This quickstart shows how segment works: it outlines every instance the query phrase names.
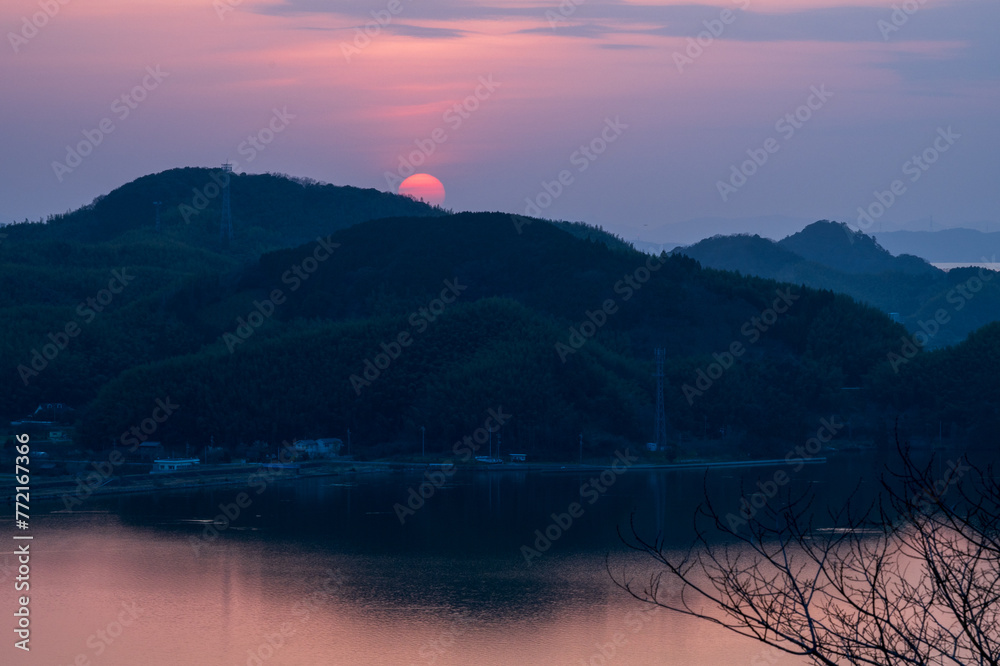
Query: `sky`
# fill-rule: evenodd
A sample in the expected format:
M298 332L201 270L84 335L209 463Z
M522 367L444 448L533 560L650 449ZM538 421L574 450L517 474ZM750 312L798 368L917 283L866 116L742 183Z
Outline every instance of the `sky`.
M834 219L866 231L963 226L1000 231L1000 38L1000 4L993 0L942 1L724 0L716 4L638 0L5 0L0 6L2 95L0 99L0 222L34 220L78 207L142 175L182 166L215 166L231 160L239 173L278 172L338 184L392 191L412 172L429 172L444 183L447 209L492 210L595 223L630 240L691 242L718 229L782 236L816 219Z

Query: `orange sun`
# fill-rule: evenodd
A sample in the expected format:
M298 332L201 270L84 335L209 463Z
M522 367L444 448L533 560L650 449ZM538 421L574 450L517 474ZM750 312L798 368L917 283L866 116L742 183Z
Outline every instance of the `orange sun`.
M423 173L419 173L406 178L399 186L398 193L434 205L441 205L445 199L445 190L443 185L440 180L428 174Z

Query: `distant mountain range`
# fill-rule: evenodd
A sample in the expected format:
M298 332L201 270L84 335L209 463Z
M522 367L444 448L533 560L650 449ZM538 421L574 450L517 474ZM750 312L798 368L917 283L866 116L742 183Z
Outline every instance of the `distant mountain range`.
M1000 224L979 223L985 229L998 229L988 233L976 228L951 228L928 231L926 221L915 221L899 229L888 231L863 230L878 239L879 243L893 254L912 254L933 263L967 263L987 261L995 254L1000 258ZM758 235L762 237L777 240L798 232L810 223L808 219L772 215L744 218L704 217L666 225L627 239L638 249L649 252L670 251L676 247L690 245L716 235Z
M687 245L715 235L732 235L746 233L755 233L774 238L779 238L802 229L811 220L777 215L770 215L746 218L702 217L669 224L643 233L643 239L630 239L637 246L664 247L667 251L679 245Z
M918 256L932 263L983 263L1000 261L1000 231L987 233L971 229L956 228L937 231L904 231L886 232L874 234L880 245L893 254L909 254Z
M922 330L943 310L948 317L947 325L937 326L935 335L926 342L929 349L959 343L972 331L1000 318L1000 278L1000 273L972 268L961 268L945 272L936 268L922 258L907 254L895 256L871 236L851 230L847 225L821 220L779 241L774 241L754 235L716 236L673 251L696 259L705 266L845 293L895 316L912 331Z

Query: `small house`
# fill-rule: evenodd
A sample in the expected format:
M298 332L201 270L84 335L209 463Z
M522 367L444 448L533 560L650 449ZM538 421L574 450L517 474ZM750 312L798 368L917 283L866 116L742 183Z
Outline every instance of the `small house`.
M137 453L140 460L147 462L153 461L163 456L165 452L164 448L160 442L151 441L147 441L141 443L137 450Z
M150 473L152 474L159 473L165 473L192 469L200 464L200 459L196 458L167 458L154 460L154 466Z

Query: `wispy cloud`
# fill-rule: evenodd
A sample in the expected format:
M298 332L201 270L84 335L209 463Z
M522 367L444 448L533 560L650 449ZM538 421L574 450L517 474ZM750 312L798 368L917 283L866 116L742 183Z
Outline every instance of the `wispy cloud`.
M831 6L797 9L740 10L737 4L636 4L619 1L596 2L589 0L577 6L572 15L554 29L544 13L558 6L553 2L541 0L508 5L492 1L440 0L423 3L403 0L403 14L411 23L386 26L386 32L418 39L457 39L472 33L455 25L461 22L505 19L522 24L527 20L538 25L514 29L512 34L549 35L554 39L583 38L606 42L594 45L607 50L648 49L652 44L620 43L622 35L688 39L706 30L705 21L716 19L724 8L734 12L735 18L716 39L734 42L800 42L878 44L886 45L888 56L877 59L873 66L891 69L903 79L914 82L938 80L969 81L1000 79L1000 42L996 39L995 27L1000 21L1000 4L993 0L973 0L921 6L898 25L900 16L893 17L893 6ZM384 8L385 0L283 0L277 4L259 6L255 11L276 16L336 15L363 21ZM897 47L917 43L935 43L942 48L918 50Z

